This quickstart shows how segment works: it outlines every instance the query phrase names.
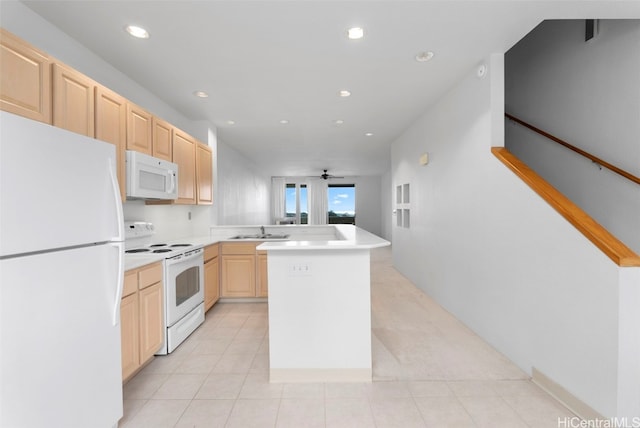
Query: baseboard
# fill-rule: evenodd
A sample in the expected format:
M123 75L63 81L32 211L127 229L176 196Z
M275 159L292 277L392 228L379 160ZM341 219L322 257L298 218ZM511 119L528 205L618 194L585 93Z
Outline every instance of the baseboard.
M307 382L320 383L343 382L372 382L372 368L336 369L299 369L277 368L270 368L270 383L302 383Z
M267 303L269 299L262 297L240 297L236 298L232 297L222 297L216 302L219 303Z
M590 421L607 419L588 405L568 391L563 387L542 373L534 367L532 370L532 381L559 401L571 411L584 420Z

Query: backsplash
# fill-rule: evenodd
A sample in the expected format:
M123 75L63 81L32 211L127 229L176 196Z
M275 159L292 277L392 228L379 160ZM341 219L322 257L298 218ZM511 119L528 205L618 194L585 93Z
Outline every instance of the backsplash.
M147 221L153 223L155 227L155 237L157 241L172 240L195 236L209 236L209 228L213 222L211 215L212 210L210 206L182 205L145 205L145 202L141 200L134 201L126 201L123 205L124 219L130 221Z

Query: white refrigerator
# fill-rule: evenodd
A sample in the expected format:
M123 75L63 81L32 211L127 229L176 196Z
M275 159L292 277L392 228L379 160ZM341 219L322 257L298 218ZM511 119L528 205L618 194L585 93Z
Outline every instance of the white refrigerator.
M122 207L116 172L116 146L5 112L0 112L0 427L16 428L45 427L115 427L122 416L120 305L123 282L124 241Z

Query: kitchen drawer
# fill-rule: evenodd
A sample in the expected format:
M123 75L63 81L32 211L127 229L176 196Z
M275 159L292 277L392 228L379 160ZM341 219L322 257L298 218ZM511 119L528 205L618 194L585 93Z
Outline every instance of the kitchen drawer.
M217 244L213 244L215 245L210 245L204 248L204 260L205 262L219 255L219 245Z
M146 266L140 269L138 274L139 282L139 289L143 289L149 286L161 281L163 276L162 261L154 264Z
M253 241L251 242L245 242L237 243L235 242L231 243L227 242L223 243L222 248L222 255L255 255L256 250L256 246L262 243Z
M132 270L125 272L124 279L123 293L122 296L123 298L136 292L138 288L137 274L137 270Z

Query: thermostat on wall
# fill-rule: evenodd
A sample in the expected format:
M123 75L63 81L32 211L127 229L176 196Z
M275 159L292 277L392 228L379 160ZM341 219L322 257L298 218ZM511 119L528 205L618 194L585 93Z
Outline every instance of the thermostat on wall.
M429 156L428 153L425 153L420 156L419 161L420 165L423 166L427 165L429 160Z

